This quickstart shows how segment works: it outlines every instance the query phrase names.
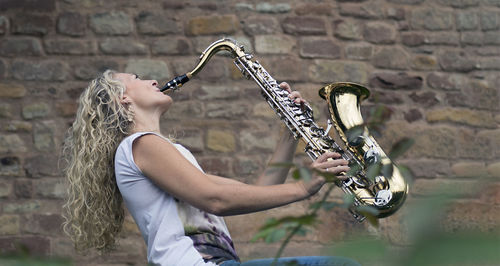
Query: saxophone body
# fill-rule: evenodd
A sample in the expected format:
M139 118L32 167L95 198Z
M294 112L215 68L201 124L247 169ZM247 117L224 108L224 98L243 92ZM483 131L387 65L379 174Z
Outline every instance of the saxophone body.
M270 106L282 120L296 139L302 139L305 143L305 153L313 160L317 159L321 154L331 151L339 152L344 160L349 161L349 166L358 170L343 181L337 181L336 184L346 193L354 197L354 205L349 210L356 220L361 221L365 219L364 215L358 211L362 206L369 206L374 208L378 211L374 216L378 218L386 217L392 214L404 203L408 190L408 185L397 167L388 157L369 133L367 128L363 126L363 133L354 141L348 141L347 131L364 123L360 110L360 103L369 96L369 91L362 86L352 83L332 83L320 89L319 95L328 102L330 117L326 130L316 124L313 117L312 108L307 105L302 107L294 103L288 96L288 92L280 89L276 80L248 53L232 39L225 38L212 43L201 55L197 66L190 72L174 78L161 88L161 91L178 89L193 76L200 71L212 56L219 51L228 51L234 59L235 65L247 79L253 79L261 89L261 93ZM391 177L378 176L371 178L366 178L366 170L369 166L377 163L392 169ZM342 146L335 142L328 132L334 127L342 141Z

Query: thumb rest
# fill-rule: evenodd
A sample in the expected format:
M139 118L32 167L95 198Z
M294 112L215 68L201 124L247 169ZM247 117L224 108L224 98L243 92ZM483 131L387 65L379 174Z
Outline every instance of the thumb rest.
M369 206L378 210L374 217L381 218L386 217L397 211L405 201L408 190L408 185L398 168L383 151L364 125L360 110L360 103L370 95L369 90L362 86L354 83L342 82L329 84L319 90L319 95L326 100L329 108L330 117L326 130L316 124L313 117L312 108L307 104L303 106L297 105L288 97L289 93L279 88L277 81L256 61L252 61L253 55L244 52L244 48L231 39L225 38L212 43L201 55L198 64L192 71L174 78L159 90L164 92L168 90L177 90L199 72L213 55L220 51L229 51L234 60L235 65L247 79L252 78L259 86L264 98L285 124L296 139L302 139L305 143L305 153L313 160L317 159L323 153L332 151L340 153L343 159L347 160L351 169L356 169L354 174L350 175L347 179L336 183L346 194L354 196L353 206L349 210L356 220L363 221L366 217L358 210L363 206ZM366 176L367 168L378 163L383 168L388 169L391 176L387 178L382 175L377 176L372 180ZM334 127L343 143L344 148L340 147L329 135L329 130ZM347 134L349 130L361 126L362 134L353 140L349 140Z

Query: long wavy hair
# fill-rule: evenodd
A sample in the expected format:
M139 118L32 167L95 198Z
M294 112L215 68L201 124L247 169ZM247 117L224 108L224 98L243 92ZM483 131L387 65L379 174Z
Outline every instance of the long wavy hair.
M69 187L63 215L64 219L63 228L64 232L71 237L77 250L84 251L93 248L102 251L109 251L115 247L115 238L121 230L124 218L123 200L117 186L114 171L114 155L119 144L130 132L133 123L130 111L120 101L125 89L124 84L115 78L116 71L108 70L92 81L79 97L79 104L75 120L68 132L64 145L63 154L66 164L64 171Z

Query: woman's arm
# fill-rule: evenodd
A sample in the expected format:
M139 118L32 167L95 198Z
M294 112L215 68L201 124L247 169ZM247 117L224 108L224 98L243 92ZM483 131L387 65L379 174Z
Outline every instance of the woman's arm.
M317 192L325 182L320 176L307 183L301 182L268 186L256 186L243 184L236 181L223 184L218 183L199 170L183 157L172 144L155 135L145 135L135 140L133 147L133 154L135 162L142 172L160 187L172 195L202 210L219 215L230 215L241 214L264 210L288 204L305 198Z

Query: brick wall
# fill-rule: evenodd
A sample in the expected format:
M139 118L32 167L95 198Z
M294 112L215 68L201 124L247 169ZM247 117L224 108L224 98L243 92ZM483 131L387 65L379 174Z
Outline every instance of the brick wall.
M415 175L407 205L395 215L381 221L380 228L374 229L365 224L357 224L345 210L339 209L322 214L323 223L306 237L296 237L284 255L319 254L322 247L331 241L342 242L361 232L379 235L396 246L409 245L403 219L411 211L410 204L426 198L434 187L443 185L458 191L457 204L447 214L446 224L451 230L470 228L488 231L498 227L500 216L500 184L494 182L478 193L475 189L477 176L486 176L498 181L500 170L499 88L500 50L500 0L435 0L248 1L220 0L216 1L48 0L0 0L0 251L13 251L16 243L24 243L33 253L67 257L82 265L145 264L145 247L132 218L127 218L118 250L104 257L97 254L75 255L69 240L61 233L61 204L65 189L58 163L63 136L75 114L77 97L89 81L104 69L111 68L157 79L163 83L173 76L192 70L201 52L212 42L224 36L234 37L253 53L277 80L290 82L313 105L319 123L325 122L324 102L317 96L318 89L328 82L347 81L362 83L372 91L372 97L363 104L363 111L378 103L387 105L392 113L378 140L386 150L397 140L406 136L414 138L416 143L400 162L409 166ZM262 99L254 83L243 79L227 57L215 56L193 81L174 96L175 104L164 118L163 129L191 149L206 171L250 182L264 168L281 130L278 120ZM256 214L226 218L241 258L273 256L278 244L250 243L250 239L267 218L300 213L306 210L308 203L296 203L282 208ZM338 189L333 198L339 200L343 195ZM298 152L297 162L305 157Z

